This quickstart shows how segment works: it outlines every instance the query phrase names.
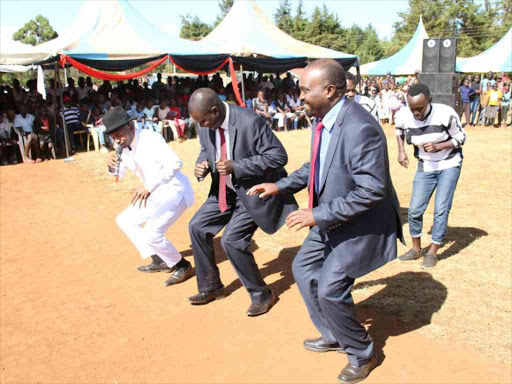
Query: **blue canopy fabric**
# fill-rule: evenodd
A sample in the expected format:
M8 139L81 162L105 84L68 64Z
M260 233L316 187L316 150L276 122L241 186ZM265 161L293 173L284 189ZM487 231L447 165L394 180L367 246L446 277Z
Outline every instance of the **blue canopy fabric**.
M416 31L410 40L403 48L393 55L387 58L377 61L365 64L360 67L360 71L361 75L384 75L388 73L392 75L405 75L414 74L416 70L421 70L422 66L423 46L423 40L429 38L429 37L426 31L421 16Z
M456 71L464 73L481 73L490 71L497 72L512 72L512 27L497 43L479 55L467 58L457 58L456 65Z

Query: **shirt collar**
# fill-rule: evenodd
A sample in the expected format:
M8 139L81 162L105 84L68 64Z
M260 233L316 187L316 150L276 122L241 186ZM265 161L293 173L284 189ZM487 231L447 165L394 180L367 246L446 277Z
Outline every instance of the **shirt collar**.
M134 130L135 130L134 135L134 139L128 148L125 148L129 151L134 151L139 143L140 135L141 130L137 129L137 127L135 127ZM129 123L132 124L134 123Z
M345 100L345 96L343 96L334 107L329 110L329 111L322 120L325 129L326 129L330 132L332 129L335 123L342 106Z
M223 130L228 130L229 124L229 104L228 104L225 102L222 103L225 105L226 113L226 115L224 120L220 127L221 128L225 129Z

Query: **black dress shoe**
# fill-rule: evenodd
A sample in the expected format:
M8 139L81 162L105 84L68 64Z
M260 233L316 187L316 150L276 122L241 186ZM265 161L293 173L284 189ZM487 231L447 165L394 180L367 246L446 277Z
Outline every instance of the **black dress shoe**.
M344 349L340 345L339 343L335 343L329 344L324 341L322 337L312 339L306 339L304 342L304 349L314 352L320 352L337 351L340 353L345 353Z
M205 292L201 292L193 296L188 298L188 301L193 305L203 305L213 301L223 299L225 296L225 292L224 287L221 287L221 288Z
M377 357L375 353L369 362L360 367L355 366L350 364L347 364L338 377L339 383L357 383L365 379L369 374L377 365Z
M178 284L183 282L187 280L194 275L192 265L188 262L187 261L185 266L177 267L170 277L167 281L165 281L164 285L167 286Z
M264 314L269 311L274 304L275 303L275 299L274 295L272 291L270 291L270 292L264 300L260 303L252 303L249 308L247 312L247 315L251 317L258 316Z
M152 263L145 266L138 266L137 270L142 272L151 273L162 272L169 273L175 270L176 269L175 267L171 268L169 267L164 263L157 264L153 263Z

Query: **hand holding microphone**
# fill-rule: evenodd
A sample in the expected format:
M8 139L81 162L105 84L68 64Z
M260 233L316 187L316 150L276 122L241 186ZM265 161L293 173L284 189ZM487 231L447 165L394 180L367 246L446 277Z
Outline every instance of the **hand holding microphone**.
M116 183L118 180L121 161L121 155L123 150L122 146L118 145L116 149L115 153L111 153L107 160L107 164L110 172L116 177Z

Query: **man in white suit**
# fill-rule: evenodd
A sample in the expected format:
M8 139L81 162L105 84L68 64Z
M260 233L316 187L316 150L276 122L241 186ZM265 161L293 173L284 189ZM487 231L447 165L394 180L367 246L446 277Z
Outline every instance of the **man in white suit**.
M160 272L172 272L171 277L165 282L165 286L181 283L193 275L192 266L181 255L165 236L168 229L194 202L194 195L190 182L181 171L182 163L178 156L170 149L161 135L150 130L135 130L133 119L121 106L110 110L102 119L106 129L105 133L111 136L117 146L122 148L121 157L114 153L107 160L109 171L112 175L119 165L119 177L123 177L128 168L143 181L143 187L136 192L130 204L116 219L118 225L133 243L143 258L152 257L152 262L148 265L139 267L138 270L149 273Z

